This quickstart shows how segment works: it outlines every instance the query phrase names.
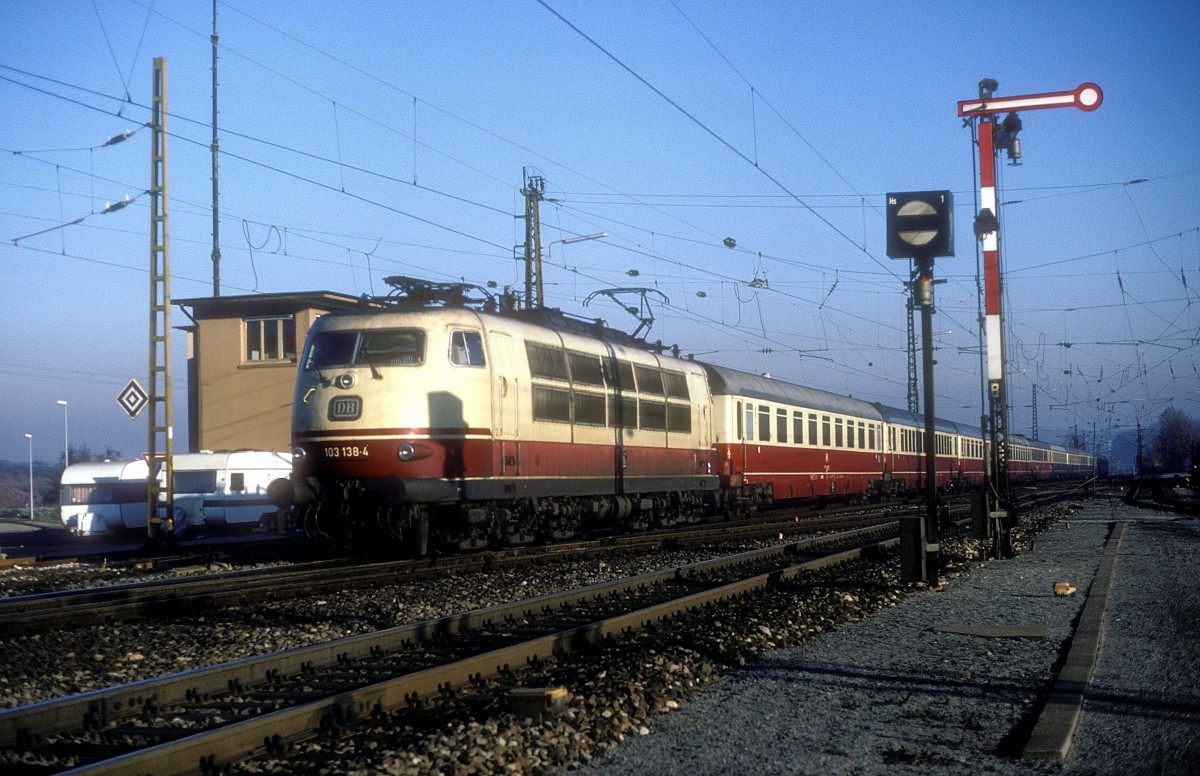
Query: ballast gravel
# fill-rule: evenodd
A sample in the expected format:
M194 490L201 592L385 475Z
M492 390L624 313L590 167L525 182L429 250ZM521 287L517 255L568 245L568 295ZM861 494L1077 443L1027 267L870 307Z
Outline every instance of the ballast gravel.
M573 770L594 774L856 773L1015 774L1195 773L1200 725L1200 645L1190 624L1200 620L1194 593L1200 535L1196 520L1152 520L1117 503L1100 500L1038 512L1023 521L1019 555L1011 560L976 563L972 542L946 542L946 586L937 592L898 583L896 561L841 570L835 575L812 575L782 591L603 645L561 664L551 662L416 712L395 712L292 747L283 757L255 759L233 767L239 773L390 774L558 773ZM336 596L206 615L201 623L88 629L73 636L91 643L72 647L68 632L29 646L0 641L0 698L48 697L423 618L627 574L686 561L657 557L638 563L542 568ZM1071 755L1066 761L1022 760L1015 757L1039 696L1050 680L1084 597L1055 598L1053 582L1068 580L1086 594L1111 521L1128 521L1097 672ZM510 702L513 687L564 687L570 695L559 712L530 716ZM933 631L935 625L1044 626L1046 639L1000 639ZM58 674L43 683L38 671ZM1164 596L1164 586L1183 594Z

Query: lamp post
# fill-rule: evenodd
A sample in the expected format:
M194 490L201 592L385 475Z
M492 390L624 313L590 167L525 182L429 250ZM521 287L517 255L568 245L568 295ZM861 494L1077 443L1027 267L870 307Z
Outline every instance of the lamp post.
M543 307L544 298L542 278L542 266L539 241L537 254L534 258L534 266L527 269L527 309L539 309ZM552 260L552 249L554 244L568 244L607 237L607 231L596 234L572 237L554 241L547 245L547 257Z
M69 444L68 421L68 402L65 400L58 400L57 404L63 407L64 417L64 469L69 466Z
M595 234L578 236L552 241L548 246L548 256L552 258L552 248L554 244L571 244L586 241L604 238L608 236L608 232L601 232Z
M34 500L33 458L32 453L32 434L27 433L23 436L28 440L29 458L29 479L30 487L29 516L31 521L33 520Z

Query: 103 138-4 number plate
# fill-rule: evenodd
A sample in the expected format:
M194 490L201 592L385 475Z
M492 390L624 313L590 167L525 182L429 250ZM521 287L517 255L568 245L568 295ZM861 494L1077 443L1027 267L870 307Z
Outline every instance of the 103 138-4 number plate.
M328 459L369 458L369 448L365 445L334 445L323 447L324 456Z

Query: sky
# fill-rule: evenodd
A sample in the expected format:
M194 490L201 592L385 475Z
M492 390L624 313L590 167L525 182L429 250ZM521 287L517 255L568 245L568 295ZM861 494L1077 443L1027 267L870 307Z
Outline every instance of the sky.
M998 97L1070 90L1087 81L1101 85L1104 103L1092 113L1070 108L1024 112L1020 164L997 166L1010 429L1031 436L1035 395L1039 438L1057 443L1076 428L1102 450L1114 435L1154 422L1168 405L1200 418L1200 161L1193 136L1200 121L1200 6L1194 2L774 2L514 0L503 2L236 0L217 2L221 295L315 291L385 295L389 275L524 288L522 190L531 175L545 180L540 210L546 304L631 331L639 322L598 290L650 288L651 339L697 358L894 406L907 406L906 261L886 257L885 194L950 189L955 201L955 255L936 260L935 397L937 415L978 424L982 410L979 246L970 227L977 208L977 152L956 103L977 98L980 79L996 79ZM115 398L131 377L148 384L151 132L148 128L154 58L167 59L170 292L175 300L212 294L212 3L157 0L0 0L0 403L0 460L34 459L60 461L64 442L138 456L147 446L146 417L130 420ZM186 342L173 336L176 445L186 444ZM176 306L170 324L189 323Z

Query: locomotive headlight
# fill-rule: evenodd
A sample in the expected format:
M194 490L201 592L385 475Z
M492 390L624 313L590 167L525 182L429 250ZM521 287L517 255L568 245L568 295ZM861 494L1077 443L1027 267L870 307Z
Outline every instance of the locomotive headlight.
M416 454L416 450L412 444L408 443L404 443L399 446L397 452L398 458L402 461L409 461L413 459Z
M355 383L355 376L351 373L346 372L339 375L334 379L335 386L343 390L351 388Z
M292 449L292 457L293 463L300 463L306 458L306 451L303 447L297 446Z

